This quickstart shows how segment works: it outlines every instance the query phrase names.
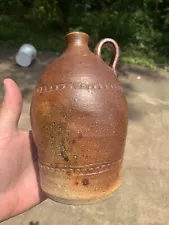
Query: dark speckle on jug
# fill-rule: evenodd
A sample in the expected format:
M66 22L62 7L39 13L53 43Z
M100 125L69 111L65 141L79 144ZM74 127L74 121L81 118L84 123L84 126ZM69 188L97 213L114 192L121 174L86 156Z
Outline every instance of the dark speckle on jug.
M83 185L86 186L90 183L89 182L88 179L83 179L82 182Z
M67 157L65 147L66 146L62 145L61 152L60 152L62 157L64 160L64 161L68 162L69 160L68 155Z
M69 177L71 175L71 171L68 171L66 172Z
M78 185L79 184L77 180L75 183L75 185Z
M63 159L68 162L69 160L68 156L63 156Z

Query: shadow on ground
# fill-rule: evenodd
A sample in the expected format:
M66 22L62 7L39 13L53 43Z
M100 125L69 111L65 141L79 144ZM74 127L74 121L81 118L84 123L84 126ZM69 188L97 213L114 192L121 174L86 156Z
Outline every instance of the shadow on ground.
M126 63L119 63L117 67L117 68L119 75L127 77L131 75L129 74L132 74L136 76L140 76L147 79L148 80L153 80L155 82L165 81L166 79L166 77L162 75L162 74L157 71L154 71L144 67L133 65Z
M29 102L31 100L32 92L37 82L45 69L49 63L51 63L58 55L58 53L52 53L48 52L44 53L39 52L38 54L38 58L31 66L27 68L23 68L19 66L15 63L15 57L16 51L15 49L5 50L4 48L3 52L1 49L0 60L0 98L2 101L2 97L4 93L3 90L3 82L2 84L3 79L7 77L12 79L17 83L20 88L21 91L24 99L25 100Z

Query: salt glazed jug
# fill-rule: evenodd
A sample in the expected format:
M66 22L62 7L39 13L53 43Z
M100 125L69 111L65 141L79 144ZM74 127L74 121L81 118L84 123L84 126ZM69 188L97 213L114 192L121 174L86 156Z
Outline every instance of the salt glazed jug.
M121 185L121 171L125 148L128 122L128 115L127 102L123 91L117 76L116 67L119 55L119 48L117 42L110 38L105 38L98 43L95 49L95 53L92 53L88 46L89 41L89 37L86 33L80 32L71 32L66 35L67 47L63 53L53 63L49 65L40 79L33 93L30 112L32 131L35 143L37 147L40 176L40 184L43 191L47 197L55 201L66 204L88 204L103 200L110 196ZM107 48L112 51L112 60L110 65L106 64L102 58L102 48Z

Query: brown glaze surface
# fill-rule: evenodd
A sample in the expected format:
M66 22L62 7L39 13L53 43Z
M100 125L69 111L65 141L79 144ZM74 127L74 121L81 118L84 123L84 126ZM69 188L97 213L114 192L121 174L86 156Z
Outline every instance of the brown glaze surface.
M31 107L31 121L33 134L38 150L41 186L48 197L57 201L69 204L84 204L97 201L105 198L120 186L120 172L123 159L127 129L128 117L126 100L120 84L115 72L115 68L118 58L118 45L113 39L103 39L97 46L95 50L96 54L92 53L88 47L89 38L87 34L79 32L72 32L66 36L68 46L61 56L54 61L46 70L34 90ZM112 60L110 67L101 59L101 50L107 43L112 50L114 45L116 50L115 61Z

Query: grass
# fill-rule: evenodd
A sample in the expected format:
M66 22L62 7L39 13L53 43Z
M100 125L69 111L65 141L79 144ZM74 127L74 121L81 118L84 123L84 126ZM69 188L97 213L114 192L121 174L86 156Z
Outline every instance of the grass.
M64 38L65 34L61 27L57 26L53 27L50 25L46 27L45 26L41 27L41 22L36 20L31 19L17 20L6 17L0 17L0 46L7 47L14 47L18 48L24 43L31 43L36 47L38 51L52 51L62 53L65 48L65 40ZM146 54L140 51L136 51L135 49L127 46L125 50L122 49L120 55L120 61L140 65L149 68L153 70L162 70L169 71L169 66L167 66L167 59L163 56L158 55L157 53L151 52ZM103 58L106 59L110 58L110 54L106 50L103 54Z
M30 21L24 20L18 21L14 21L8 18L0 18L0 45L6 47L15 47L19 48L23 43L30 43L34 45L38 50L45 51L55 51L59 52L63 50L64 46L64 36L63 32L56 30L50 31L49 28L42 29L36 21Z
M152 69L150 70L161 71L165 71L169 72L169 67L168 58L164 56L159 55L158 53L152 52L145 53L140 51L137 51L133 49L128 49L124 52L122 52L121 57L121 61L124 62L130 63L146 67Z

